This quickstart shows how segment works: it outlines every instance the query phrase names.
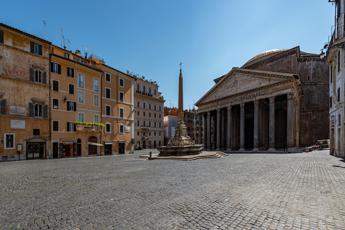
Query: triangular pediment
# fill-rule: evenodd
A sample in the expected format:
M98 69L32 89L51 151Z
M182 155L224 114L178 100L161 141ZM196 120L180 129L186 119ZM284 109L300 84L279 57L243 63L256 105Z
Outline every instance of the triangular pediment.
M243 93L271 85L289 80L295 77L291 74L286 74L262 71L241 69L234 69L220 81L197 102L197 105L217 100L234 95Z

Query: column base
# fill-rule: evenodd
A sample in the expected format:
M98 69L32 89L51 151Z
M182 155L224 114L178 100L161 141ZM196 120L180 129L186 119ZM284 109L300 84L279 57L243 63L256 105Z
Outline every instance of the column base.
M244 152L246 150L243 148L241 148L237 151Z
M275 152L277 150L274 148L270 148L266 151L271 152Z
M253 148L252 152L253 151L254 152L258 152L260 150L257 148Z

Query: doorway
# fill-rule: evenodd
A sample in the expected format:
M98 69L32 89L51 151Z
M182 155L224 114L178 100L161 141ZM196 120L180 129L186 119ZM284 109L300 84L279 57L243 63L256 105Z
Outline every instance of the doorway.
M77 152L77 156L80 157L81 155L82 148L81 139L78 139L77 142L76 150Z
M27 145L26 152L26 156L27 160L38 159L42 159L44 158L45 148L45 143L43 142L28 142Z
M119 145L119 154L125 154L125 143L124 142L120 142Z
M90 138L89 136L88 143L88 155L97 155L97 137L93 136L91 136Z
M107 155L112 155L112 144L105 144L104 147L104 154Z
M53 159L55 159L59 158L59 143L57 142L53 142L52 146L53 150Z

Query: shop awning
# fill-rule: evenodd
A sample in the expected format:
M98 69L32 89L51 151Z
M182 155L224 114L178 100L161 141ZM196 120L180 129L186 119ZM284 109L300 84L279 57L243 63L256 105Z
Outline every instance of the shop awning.
M98 146L102 147L104 145L99 143L88 142L88 145Z

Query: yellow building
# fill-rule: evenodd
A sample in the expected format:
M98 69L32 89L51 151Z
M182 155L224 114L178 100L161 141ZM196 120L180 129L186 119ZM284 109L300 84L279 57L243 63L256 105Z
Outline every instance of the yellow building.
M104 64L98 66L104 73L102 80L102 123L105 125L103 137L104 151L105 155L114 154L123 154L132 152L134 147L133 143L134 141L134 84L135 80L134 78L111 67Z
M102 151L102 147L101 140L102 136L101 111L101 87L102 71L94 67L89 59L81 56L80 51L74 53L53 45L51 53L50 71L51 73L51 104L52 154L53 158L95 155L101 155Z
M49 58L50 42L0 23L0 160L30 159L45 158L49 155L50 144L49 107Z

